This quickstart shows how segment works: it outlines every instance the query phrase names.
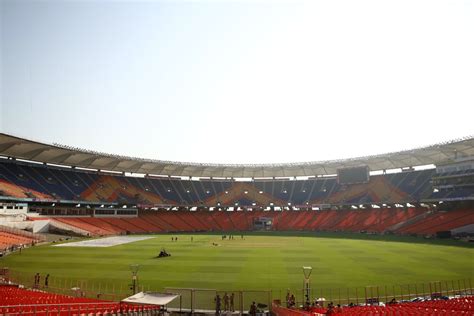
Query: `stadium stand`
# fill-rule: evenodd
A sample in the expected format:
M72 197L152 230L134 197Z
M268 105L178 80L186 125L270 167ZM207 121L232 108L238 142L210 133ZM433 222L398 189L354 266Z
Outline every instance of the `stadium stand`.
M344 307L339 311L333 309L328 313L328 308L313 308L309 311L291 309L280 306L277 304L273 304L272 311L277 316L297 316L330 315L335 316L340 315L355 316L372 315L370 316L381 315L391 316L408 315L412 316L433 315L441 315L445 316L450 315L454 316L461 315L473 315L474 309L474 297L470 296L466 297L445 300L430 300L418 302L409 302L399 303L383 306L364 306Z
M402 233L434 234L439 231L446 231L450 230L454 228L460 227L474 223L474 213L470 210L455 210L448 212L440 212L432 213L421 221L418 221L410 225L408 225L397 230L397 232Z
M0 230L0 250L7 250L8 248L15 247L19 247L25 245L29 245L35 242L35 240L27 237L21 236L6 232L1 232Z
M124 172L106 173L97 168L96 171L50 164L50 159L57 163L63 158L88 156L76 162L79 166L89 160L93 163L99 162L101 154L42 144L1 133L0 140L4 145L0 150L5 156L0 161L0 200L29 203L33 210L29 215L31 219L49 218L58 230L71 231L77 234L95 236L165 232L228 231L246 231L260 229L287 231L336 231L433 235L439 232L460 229L474 224L472 212L474 163L472 157L473 140L469 139L410 151L367 157L360 162L379 172L360 183L345 183L340 181L335 173L346 164L354 165L353 160L325 162L322 171L300 179L293 177L280 178L270 177L239 180L223 177L218 178L178 177L181 169L174 171L177 175L163 176L144 174L140 176ZM161 162L110 156L103 156L108 162L104 167L113 169L123 163L133 161L132 167L159 166ZM441 159L441 167L417 170L407 165L407 157L416 162L436 163ZM39 159L42 163L22 160L40 145L49 156ZM255 166L224 166L231 171L245 172L254 170ZM309 170L320 170L320 164L303 164L297 168L318 168ZM391 167L399 166L396 172L387 172L384 168L388 161ZM454 207L437 207L444 201L459 204ZM280 169L269 164L268 169L269 174L278 173ZM301 172L289 165L280 167L290 172ZM258 229L255 222L272 223ZM116 210L128 206L136 211ZM220 166L205 166L210 171ZM454 149L454 157L446 159ZM200 169L204 166L191 166Z
M236 201L243 205L251 205L253 201L264 206L272 202L285 206L289 201L294 205L333 203L352 203L356 204L373 203L394 203L411 202L430 197L434 193L430 181L434 171L427 170L375 176L367 183L349 186L339 185L336 178L315 178L304 180L257 180L245 184L236 182L220 180L188 180L137 178L118 175L113 176L68 169L62 169L40 165L21 164L8 161L0 161L0 190L3 196L18 197L18 198L32 196L38 199L57 199L73 201L110 202L137 204L203 205L214 206L219 202L223 205L233 205Z
M41 235L33 234L22 230L0 225L0 254L6 253L6 252L34 245L39 242L43 241L45 239Z
M474 223L473 210L457 210L446 212L436 212L422 208L385 208L383 209L361 210L288 211L190 211L186 210L172 211L163 210L155 211L141 211L137 217L114 218L108 217L80 217L68 216L60 217L56 216L49 219L89 232L89 236L97 236L170 232L231 231L248 231L255 230L254 221L260 218L270 219L273 223L270 229L278 231L335 231L381 233L390 231L400 234L415 234L432 235L439 231L465 226Z
M160 308L156 306L144 305L133 305L95 299L68 296L59 294L55 294L42 291L25 289L10 285L0 285L0 314L5 315L54 315L58 316L63 315L86 315L129 314L138 315L144 313L158 312Z

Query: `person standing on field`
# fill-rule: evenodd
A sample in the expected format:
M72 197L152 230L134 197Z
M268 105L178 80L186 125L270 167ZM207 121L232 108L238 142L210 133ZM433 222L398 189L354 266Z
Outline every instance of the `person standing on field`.
M217 294L214 300L215 301L215 305L216 311L215 310L216 316L220 315L221 307L221 299L219 295L220 294Z
M235 311L234 304L234 293L231 293L230 298L230 309L233 313Z
M228 311L229 309L229 297L226 291L223 297L224 301L224 311Z
M250 307L249 314L251 316L256 316L257 310L256 304L255 301L253 301Z

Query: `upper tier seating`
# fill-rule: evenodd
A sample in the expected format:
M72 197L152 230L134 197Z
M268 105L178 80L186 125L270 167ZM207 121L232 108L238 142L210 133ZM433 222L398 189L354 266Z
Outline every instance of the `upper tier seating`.
M233 205L237 203L249 206L254 202L260 205L268 205L271 201L277 205L287 205L290 201L291 205L318 204L344 204L395 203L414 202L426 199L460 198L473 197L474 193L471 188L463 189L433 191L431 180L435 173L435 169L371 176L369 183L348 185L340 185L335 177L313 178L305 180L257 180L250 182L238 182L227 180L189 180L128 177L121 175L107 175L78 170L8 161L0 161L0 196L20 198L34 198L40 200L51 199L98 202L102 203L113 202L131 204L201 205L216 206L219 201L223 205ZM303 226L303 221L297 225Z

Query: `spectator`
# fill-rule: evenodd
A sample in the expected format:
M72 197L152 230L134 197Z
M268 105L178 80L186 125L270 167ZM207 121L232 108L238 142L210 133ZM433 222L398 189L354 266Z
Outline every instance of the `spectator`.
M34 287L35 289L39 288L40 280L40 274L38 273L36 273L34 277Z
M334 306L330 304L329 303L326 313L327 316L334 315L335 313Z
M289 289L287 290L286 299L286 306L288 309L291 305L290 306L291 299L291 295Z
M257 307L255 303L255 301L253 301L250 307L249 314L251 316L256 316L257 311Z
M290 308L294 307L296 304L296 300L294 294L291 294L290 299Z

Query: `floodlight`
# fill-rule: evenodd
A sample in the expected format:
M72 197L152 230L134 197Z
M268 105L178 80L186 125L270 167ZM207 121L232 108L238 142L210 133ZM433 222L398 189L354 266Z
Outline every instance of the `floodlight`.
M303 271L305 278L306 279L308 280L309 279L312 272L312 267L310 266L303 266Z
M129 267L132 274L132 282L130 290L131 289L134 295L135 294L136 294L138 286L138 276L137 278L138 271L140 266L137 264L131 264Z
M310 266L303 266L304 282L304 287L303 291L305 294L306 299L305 303L308 308L310 304L310 291L311 293L310 286L310 278L312 270L312 267Z
M140 265L136 264L132 264L129 266L130 270L134 276L136 276L138 272Z

